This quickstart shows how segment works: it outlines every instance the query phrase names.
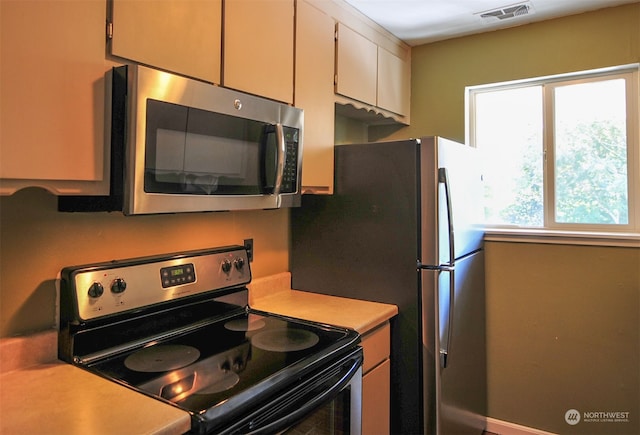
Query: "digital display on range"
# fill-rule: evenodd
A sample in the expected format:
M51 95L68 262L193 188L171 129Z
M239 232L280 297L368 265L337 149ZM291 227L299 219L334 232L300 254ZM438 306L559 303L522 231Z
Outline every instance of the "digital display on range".
M193 263L161 268L160 273L161 277L162 287L166 288L195 282L195 269Z

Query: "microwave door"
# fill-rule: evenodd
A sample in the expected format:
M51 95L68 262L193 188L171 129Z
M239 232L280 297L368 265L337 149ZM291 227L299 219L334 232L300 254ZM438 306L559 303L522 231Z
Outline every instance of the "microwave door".
M286 146L282 124L269 124L264 126L263 133L260 142L260 171L261 189L262 193L278 195L282 188L285 166Z

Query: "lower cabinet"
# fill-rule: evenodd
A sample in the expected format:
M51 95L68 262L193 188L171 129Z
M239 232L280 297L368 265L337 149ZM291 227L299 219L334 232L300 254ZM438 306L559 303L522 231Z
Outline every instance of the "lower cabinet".
M389 433L390 421L390 405L389 401L390 393L390 360L386 359L385 361L370 371L364 376L363 381L362 416L362 435L375 434L382 434Z
M362 435L368 435L372 434L379 435L388 434L390 426L390 324L386 321L383 325L365 334L362 338L362 344L364 352L362 404Z

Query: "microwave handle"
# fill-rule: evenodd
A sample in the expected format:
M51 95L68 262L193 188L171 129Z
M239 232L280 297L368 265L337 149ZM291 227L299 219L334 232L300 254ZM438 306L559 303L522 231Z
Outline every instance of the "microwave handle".
M275 178L274 192L273 190L274 195L278 195L280 192L284 175L286 152L286 144L285 142L283 125L277 122L276 127L277 155L276 180Z

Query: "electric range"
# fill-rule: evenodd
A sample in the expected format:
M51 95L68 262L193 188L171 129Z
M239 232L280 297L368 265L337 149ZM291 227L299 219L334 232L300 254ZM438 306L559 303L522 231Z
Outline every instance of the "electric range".
M246 250L241 245L68 267L61 271L59 358L119 384L184 410L192 416L191 433L264 433L283 432L314 421L315 427L336 426L335 433L356 433L360 431L362 352L358 333L349 329L315 323L255 310L249 306L247 285L251 280L251 270ZM327 415L326 406L331 410L328 422L318 423L311 415Z

